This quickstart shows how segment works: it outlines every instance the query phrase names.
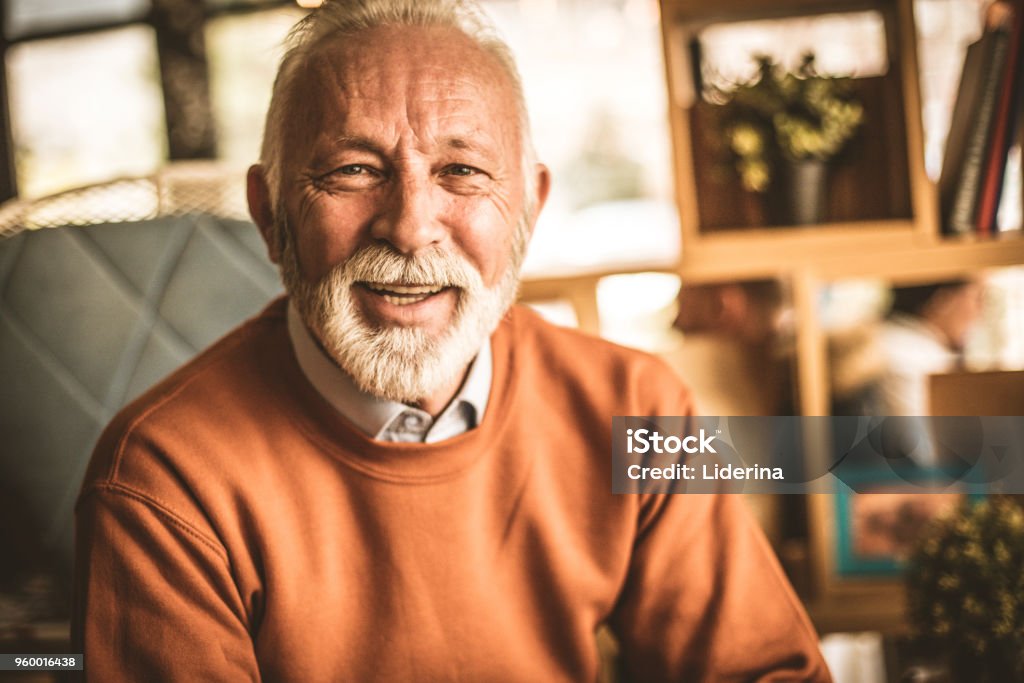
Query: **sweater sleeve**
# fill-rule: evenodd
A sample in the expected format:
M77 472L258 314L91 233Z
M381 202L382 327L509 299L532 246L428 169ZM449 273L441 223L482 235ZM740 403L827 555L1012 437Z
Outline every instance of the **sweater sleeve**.
M76 538L75 601L72 622L72 639L77 651L84 653L85 678L90 681L258 681L260 677L241 599L232 579L226 554L221 546L154 499L125 486L105 482L83 492L76 511Z
M622 645L623 678L630 681L781 682L827 682L831 680L819 650L816 634L755 520L739 494L664 494L649 496L643 500L633 559L625 586L609 623Z

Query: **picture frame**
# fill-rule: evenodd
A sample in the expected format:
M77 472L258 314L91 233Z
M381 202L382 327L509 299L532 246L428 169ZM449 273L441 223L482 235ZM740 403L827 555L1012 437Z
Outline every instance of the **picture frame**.
M922 492L907 491L908 471L870 469L836 483L834 493L809 496L811 559L816 588L809 610L820 631L857 629L860 622L867 628L893 634L901 633L905 627L905 594L903 574L914 543L930 522L941 515L952 512L966 500L980 500L985 496L951 487L942 470L914 470L914 481L921 486ZM930 481L935 481L937 490L924 493Z
M876 490L860 493L841 491L835 495L834 502L836 510L835 564L839 578L864 577L886 577L899 578L906 567L906 561L916 539L932 520L957 508L968 495L960 492L925 493L910 493L889 490L884 482L879 482Z

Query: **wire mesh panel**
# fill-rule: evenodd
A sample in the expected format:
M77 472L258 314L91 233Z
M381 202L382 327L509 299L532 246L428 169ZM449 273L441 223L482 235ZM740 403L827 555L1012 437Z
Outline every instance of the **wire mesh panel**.
M135 221L195 213L201 213L241 220L248 220L244 189L245 169L224 166L215 162L182 162L170 164L155 174L145 177L121 179L75 189L35 200L13 200L0 206L0 238L11 236L25 229L36 229L70 225L79 226Z

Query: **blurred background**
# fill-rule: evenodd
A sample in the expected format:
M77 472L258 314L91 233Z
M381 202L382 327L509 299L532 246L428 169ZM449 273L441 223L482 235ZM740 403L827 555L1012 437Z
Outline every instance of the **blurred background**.
M487 0L482 3L518 57L539 156L553 170L554 186L527 257L522 298L556 322L663 355L694 388L704 414L1019 414L1024 360L1024 284L1019 133L1009 135L995 221L987 235L949 235L938 192L967 48L985 33L987 4L979 0L723 1L710 8L694 0ZM308 11L306 0L5 0L0 33L0 301L0 433L0 651L64 651L73 503L85 462L100 428L118 408L275 295L279 286L244 211L243 172L257 157L271 84L288 29ZM872 496L752 497L748 499L822 633L840 681L892 681L916 661L902 582L914 541L930 519L955 511L964 496L909 498ZM862 120L845 149L830 160L822 207L808 222L778 212L771 202L785 190L752 191L738 172L726 105L739 86L757 80L759 54L792 74L809 51L819 74L850 77Z

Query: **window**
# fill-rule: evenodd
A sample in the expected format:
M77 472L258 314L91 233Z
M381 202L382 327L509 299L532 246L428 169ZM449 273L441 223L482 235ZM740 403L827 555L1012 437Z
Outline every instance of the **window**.
M154 30L142 24L114 30L17 44L9 50L7 57L11 115L17 174L21 196L38 197L72 187L122 176L147 174L157 169L165 157L166 134L158 71Z
M550 0L524 0L517 2L490 0L483 4L516 55L524 83L538 157L552 169L554 180L551 195L540 218L524 268L530 274L630 266L673 267L680 251L678 223L672 201L671 151L657 0L595 0L587 3Z
M208 21L205 33L210 72L211 93L218 140L218 157L229 161L248 164L258 160L265 115L270 99L272 85L282 52L282 44L289 30L305 13L294 6L259 12L217 17Z

